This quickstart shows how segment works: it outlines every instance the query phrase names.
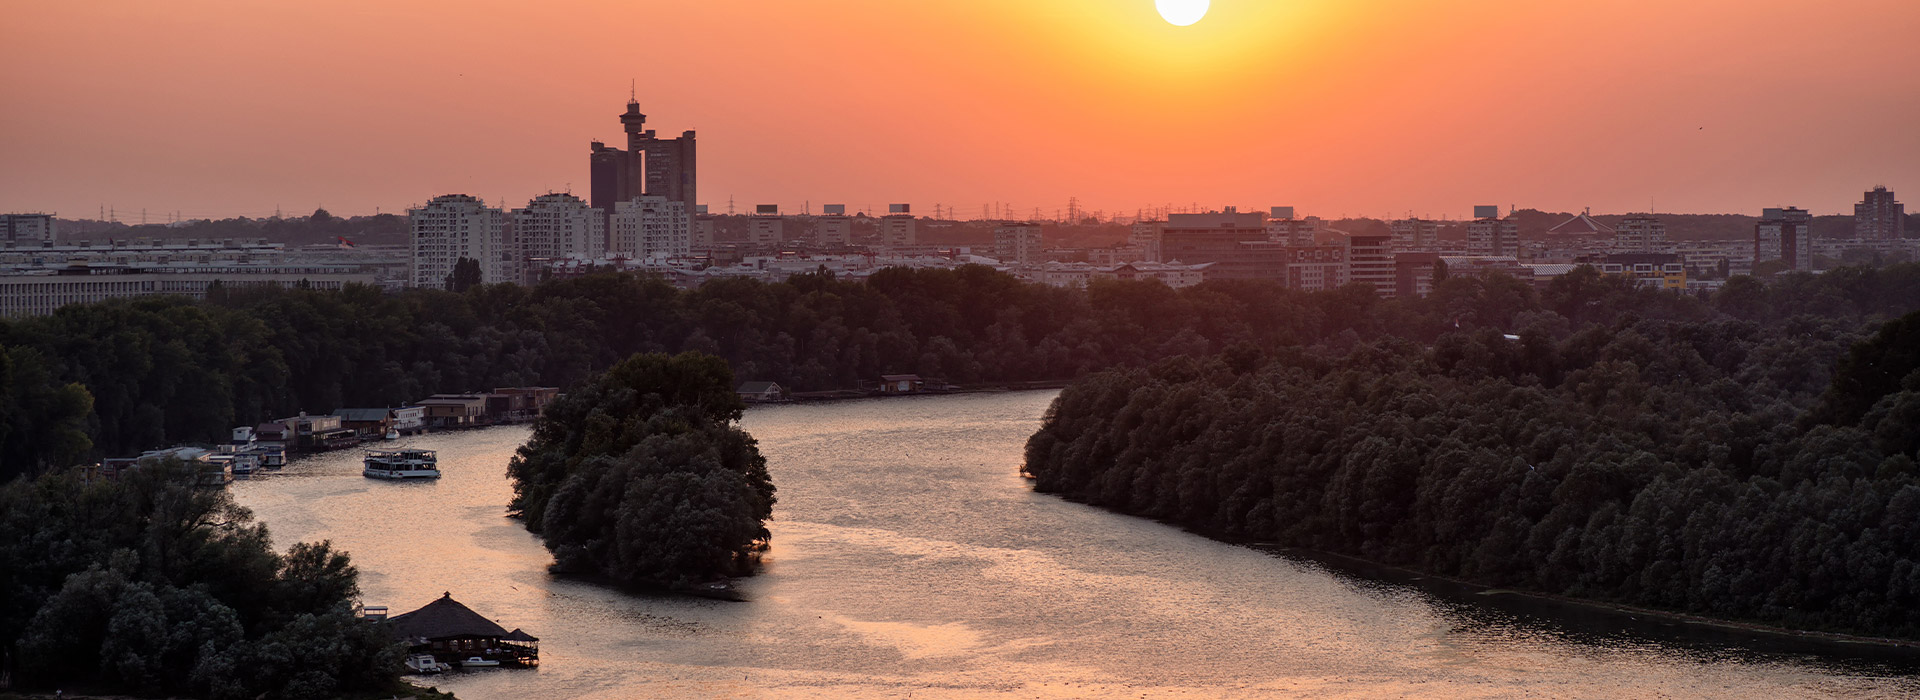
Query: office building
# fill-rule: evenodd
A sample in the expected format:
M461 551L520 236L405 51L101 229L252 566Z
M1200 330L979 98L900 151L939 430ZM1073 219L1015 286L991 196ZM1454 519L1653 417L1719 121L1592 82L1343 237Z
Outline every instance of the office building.
M1514 256L1518 250L1518 223L1513 220L1500 218L1497 206L1477 205L1475 209L1475 220L1468 224L1468 253L1474 256Z
M479 261L483 284L519 280L519 250L512 243L508 217L501 209L488 207L478 198L462 194L438 196L422 207L409 210L411 258L408 287L442 288L452 273L457 262L463 258Z
M513 236L519 245L521 255L527 259L550 260L568 258L598 258L607 252L607 220L604 214L577 197L567 193L550 193L533 198L525 208L512 210Z
M1762 219L1755 225L1754 250L1754 264L1756 268L1764 263L1777 260L1785 263L1785 269L1789 271L1812 271L1811 234L1811 214L1806 210L1794 207L1764 209Z
M1429 251L1437 246L1439 238L1439 226L1438 222L1414 218L1392 221L1390 225L1393 250L1398 251Z
M620 119L627 138L627 149L610 147L599 141L592 142L590 158L591 205L610 216L620 202L629 202L640 196L658 196L682 203L690 216L697 205L696 135L694 131L686 131L678 138L664 139L657 136L655 131L645 128L646 116L640 112L637 100L630 100Z
M1042 245L1042 231L1040 225L1033 223L1008 223L996 227L994 231L995 257L1005 264L1021 266L1029 266L1040 260Z
M1629 216L1613 229L1611 250L1621 253L1648 253L1663 252L1667 250L1666 229L1664 223L1657 218L1650 216Z
M882 245L892 248L917 245L917 221L910 212L910 204L890 204L889 214L881 219L880 224Z
M1396 270L1391 235L1376 235L1350 234L1343 237L1346 250L1347 283L1370 283L1378 295L1385 296L1395 295Z
M643 196L617 204L610 221L609 253L631 259L662 259L690 256L692 247L692 238L684 203L657 196Z
M54 244L56 237L56 226L54 216L46 214L0 214L0 242L21 243L34 242L46 244Z
M0 275L0 318L46 315L65 305L163 294L203 300L209 287L216 283L229 290L267 287L290 288L298 287L335 292L348 284L377 285L377 278L372 272L360 272L345 266L255 265L180 265L124 266L71 265L61 269L14 275Z
M1903 237L1905 227L1905 214L1903 204L1897 201L1893 192L1882 186L1876 186L1873 190L1866 192L1862 202L1855 204L1855 237L1863 239L1890 239Z
M777 205L757 205L755 215L750 218L748 242L754 247L763 248L777 247L785 240L784 219L780 214Z
M1323 291L1335 289L1349 282L1348 249L1346 245L1318 245L1314 246L1289 246L1284 249L1286 264L1286 286L1303 291Z

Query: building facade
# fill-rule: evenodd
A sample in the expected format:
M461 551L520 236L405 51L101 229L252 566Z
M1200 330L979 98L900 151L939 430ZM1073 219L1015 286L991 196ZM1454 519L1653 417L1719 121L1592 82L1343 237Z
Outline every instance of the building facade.
M1888 239L1899 238L1904 235L1905 221L1904 205L1895 199L1895 194L1883 186L1876 186L1873 190L1866 192L1862 202L1855 204L1855 237L1865 239Z
M1154 262L1158 262L1162 260L1160 248L1161 235L1165 224L1159 221L1140 221L1131 225L1129 236L1129 246L1139 248L1145 260Z
M1347 252L1347 282L1371 284L1376 292L1383 296L1393 296L1396 292L1396 272L1391 235L1371 235L1349 234L1344 241Z
M70 267L56 274L0 275L0 316L11 317L46 315L67 304L100 302L111 299L161 295L173 295L202 300L215 283L228 290L262 287L292 288L297 287L331 291L338 290L349 284L377 285L378 279L371 273L349 272L336 267L254 266L200 266L187 269L126 268L123 267Z
M594 258L604 255L608 250L607 221L605 215L574 195L563 193L550 193L533 198L526 208L512 210L512 232L519 245L519 255L527 259Z
M519 280L519 251L512 241L507 215L501 209L488 207L478 198L462 194L451 194L434 198L425 206L409 210L410 226L410 259L408 287L441 288L459 260L463 258L479 261L483 284Z
M1042 247L1042 229L1037 223L1009 223L996 227L994 231L995 257L1003 263L1020 266L1029 266L1040 260Z
M1765 209L1761 220L1755 227L1753 263L1755 267L1770 261L1783 261L1787 271L1812 271L1811 234L1811 214L1806 210L1795 207Z
M1644 253L1665 252L1667 248L1667 240L1666 227L1662 221L1652 216L1629 216L1614 227L1611 248L1614 252L1625 253Z
M830 213L814 219L814 242L821 247L843 247L851 245L852 235L851 219L843 213L836 214Z
M609 253L631 259L660 259L690 256L692 248L692 237L684 203L657 196L642 196L626 202L618 203L609 221Z
M56 239L56 224L53 215L30 213L28 214L0 214L0 242L21 243L32 242L52 245Z
M898 213L892 213L882 218L880 222L881 242L888 247L900 247L917 245L917 220L909 213L902 211ZM893 205L900 210L906 205Z
M1398 252L1430 251L1437 246L1439 239L1439 226L1438 222L1414 218L1392 221L1390 225L1393 249Z
M1481 216L1468 224L1468 251L1471 256L1512 256L1517 254L1519 241L1517 222L1511 219L1500 219L1496 209L1491 216Z

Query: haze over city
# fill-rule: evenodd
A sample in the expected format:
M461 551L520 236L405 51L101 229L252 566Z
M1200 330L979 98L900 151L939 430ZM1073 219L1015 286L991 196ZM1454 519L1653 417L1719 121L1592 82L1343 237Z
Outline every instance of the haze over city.
M328 209L346 215L398 210L448 191L516 204L545 191L585 192L584 142L620 136L611 124L631 86L663 132L697 129L703 139L701 199L720 211L727 201L780 203L789 212L830 200L865 209L896 201L977 216L986 202L1052 215L1077 196L1085 209L1129 214L1140 207L1297 204L1325 216L1466 218L1471 203L1515 204L1549 211L1749 213L1782 203L1844 214L1867 185L1920 182L1920 44L1910 40L1920 6L1903 0L1547 3L1519 0L1432 3L1385 0L1217 0L1200 22L1172 27L1147 2L987 0L944 2L747 0L736 2L17 3L0 31L0 84L15 106L0 117L0 211L58 211L63 218L93 217L101 207L208 218Z

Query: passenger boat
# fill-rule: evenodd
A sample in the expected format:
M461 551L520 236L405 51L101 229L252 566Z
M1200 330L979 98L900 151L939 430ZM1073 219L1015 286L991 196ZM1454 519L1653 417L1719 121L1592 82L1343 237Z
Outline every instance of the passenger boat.
M437 466L436 452L429 450L404 449L400 450L372 450L365 453L363 475L373 478L393 479L438 478L442 475Z

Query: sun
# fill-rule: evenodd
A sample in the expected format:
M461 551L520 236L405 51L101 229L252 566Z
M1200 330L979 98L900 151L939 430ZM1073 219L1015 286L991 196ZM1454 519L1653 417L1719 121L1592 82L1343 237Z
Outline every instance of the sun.
M1210 0L1156 0L1156 7L1163 18L1168 22L1176 26L1190 26L1203 18L1209 9Z

